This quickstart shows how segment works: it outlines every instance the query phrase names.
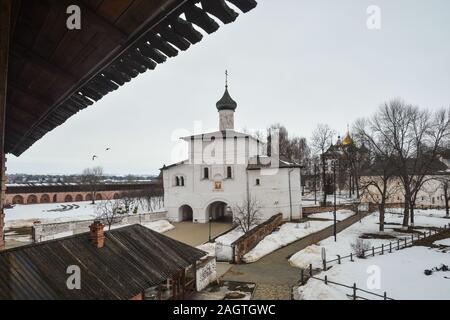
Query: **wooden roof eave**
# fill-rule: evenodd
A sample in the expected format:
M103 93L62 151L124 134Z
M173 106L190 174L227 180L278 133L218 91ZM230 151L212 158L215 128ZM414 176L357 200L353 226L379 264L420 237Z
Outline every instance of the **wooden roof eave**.
M93 69L77 82L70 73L46 62L36 55L24 52L13 52L23 59L31 60L35 63L52 72L65 76L68 82L72 84L66 92L43 112L36 122L23 124L29 128L19 139L15 133L9 141L8 132L5 151L18 156L26 150L41 137L80 110L85 108L126 83L139 74L155 68L157 64L162 63L169 57L175 57L179 51L185 50L202 39L202 34L194 28L199 27L208 33L212 33L218 29L218 23L209 16L214 16L225 23L233 22L238 15L232 8L228 6L226 1L230 2L244 12L251 10L256 6L256 0L167 0L166 5L162 7L125 41L124 36L114 29L111 25L104 21L100 25L116 34L120 44L97 64ZM96 14L88 9L90 15ZM44 97L38 97L42 102ZM184 13L185 19L180 16Z

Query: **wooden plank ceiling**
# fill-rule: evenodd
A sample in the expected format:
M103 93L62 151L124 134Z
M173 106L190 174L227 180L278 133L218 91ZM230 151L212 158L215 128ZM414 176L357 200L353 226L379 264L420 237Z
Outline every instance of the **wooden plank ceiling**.
M63 123L74 114L99 100L110 92L115 90L140 74L153 69L159 64L185 50L202 39L202 33L198 32L198 27L209 33L215 32L219 27L218 20L226 24L234 21L238 15L229 2L243 12L253 9L257 4L255 0L89 0L13 0L13 9L8 81L6 123L5 152L20 155L48 132ZM67 7L73 4L80 6L82 12L81 30L68 30L66 26L67 14Z

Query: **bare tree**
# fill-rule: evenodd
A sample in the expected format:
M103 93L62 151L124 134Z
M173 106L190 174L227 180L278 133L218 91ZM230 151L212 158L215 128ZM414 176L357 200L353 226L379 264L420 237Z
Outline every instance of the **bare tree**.
M108 227L108 230L111 230L111 226L116 223L120 221L120 217L126 213L123 203L121 199L107 199L96 204L96 208L97 218L105 221Z
M122 192L119 197L120 197L122 203L126 214L130 213L138 202L139 195L137 192L133 191L125 191L127 192Z
M443 192L444 202L445 200L446 217L448 218L450 217L449 212L450 214L450 208L449 204L450 198L450 176L449 176L445 174L445 175L440 176L438 179L441 188Z
M384 231L386 201L399 191L399 186L396 182L396 171L394 163L395 159L393 153L394 149L387 144L382 136L375 134L373 124L369 121L365 119L359 119L355 124L355 138L366 144L371 151L369 160L370 164L370 168L364 178L360 180L362 195L367 197L374 203L378 203L379 213L379 231Z
M403 185L405 198L405 206L403 224L405 228L409 226L409 220L414 225L414 209L418 193L426 179L433 171L433 166L439 159L439 154L448 141L450 133L450 119L448 110L442 110L432 113L426 110L421 110L417 107L407 104L401 100L396 99L382 105L378 111L370 120L372 136L366 136L370 140L380 139L386 146L385 150L391 151L394 158L393 164Z
M326 178L327 160L324 156L324 153L330 148L332 144L332 140L335 134L335 131L331 129L328 125L324 124L319 124L313 132L311 140L313 149L316 154L320 157L321 167L322 183L323 199L323 203L326 204L327 195L325 190L326 182Z
M246 233L251 230L252 227L259 222L260 216L260 206L258 202L255 198L249 199L244 200L242 204L236 204L233 209L234 213L234 218L236 222L241 229Z
M104 175L103 174L103 168L99 166L96 167L84 169L81 176L81 183L86 185L90 188L89 189L90 194L91 192L92 204L95 204L96 195L100 184L102 181Z

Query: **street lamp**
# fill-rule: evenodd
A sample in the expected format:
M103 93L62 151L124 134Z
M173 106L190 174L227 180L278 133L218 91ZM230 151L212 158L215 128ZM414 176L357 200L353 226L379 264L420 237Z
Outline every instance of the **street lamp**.
M314 164L314 203L316 206L317 202L317 164Z
M209 242L211 242L211 226L212 220L211 213L209 213Z
M333 185L334 205L333 216L334 224L333 228L334 238L335 243L337 240L337 232L336 223L337 225L336 217L336 213L337 209L336 204L336 165L337 159L334 159L333 162Z

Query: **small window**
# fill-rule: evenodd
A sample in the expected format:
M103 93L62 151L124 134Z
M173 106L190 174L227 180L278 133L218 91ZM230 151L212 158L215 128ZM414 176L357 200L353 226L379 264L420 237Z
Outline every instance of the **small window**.
M180 185L183 186L185 185L184 178L185 177L180 177Z
M222 185L220 181L216 181L214 184L214 188L217 190L221 190L222 189Z
M203 170L203 178L205 179L209 179L209 168L205 167Z
M227 169L227 178L230 179L232 178L232 170L231 166L228 166Z
M260 179L256 179L256 185L259 186L260 184Z
M176 186L180 186L180 180L178 176L176 176L175 179L175 184Z

